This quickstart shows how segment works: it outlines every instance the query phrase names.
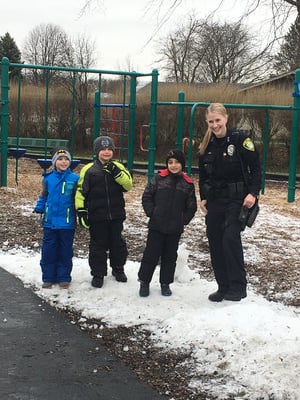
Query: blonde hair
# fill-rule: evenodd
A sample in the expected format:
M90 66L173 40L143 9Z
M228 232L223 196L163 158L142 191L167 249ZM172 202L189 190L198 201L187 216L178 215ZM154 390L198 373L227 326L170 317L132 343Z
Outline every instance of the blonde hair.
M205 113L206 118L209 113L215 113L220 114L224 117L228 115L226 109L223 104L219 103L211 103L208 107ZM208 128L204 136L202 141L199 146L199 151L201 155L204 154L212 135L212 131Z

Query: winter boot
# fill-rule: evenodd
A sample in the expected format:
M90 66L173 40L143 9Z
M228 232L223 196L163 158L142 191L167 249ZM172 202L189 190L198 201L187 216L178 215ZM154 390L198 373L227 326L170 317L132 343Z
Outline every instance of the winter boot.
M171 296L172 294L172 292L169 286L169 284L161 284L161 294L164 296Z
M240 300L247 297L247 294L246 289L234 290L236 289L229 289L224 296L224 300L235 301L242 301Z
M141 281L140 284L140 288L139 293L140 297L145 297L149 296L150 291L149 290L149 284L147 283L145 283Z
M215 292L214 292L208 296L208 299L213 302L221 302L223 300L226 293L228 289L228 288L223 287L219 287L219 289Z
M93 277L91 284L93 287L97 288L101 288L103 286L104 278L102 277Z
M127 282L127 277L124 272L124 268L122 267L118 268L116 268L112 270L112 274L118 282Z

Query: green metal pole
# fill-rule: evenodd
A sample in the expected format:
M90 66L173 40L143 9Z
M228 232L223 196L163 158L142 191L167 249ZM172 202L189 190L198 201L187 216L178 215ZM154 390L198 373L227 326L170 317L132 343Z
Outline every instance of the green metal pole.
M127 77L125 76L124 75L123 82L123 102L121 124L121 132L119 132L121 135L120 148L121 146L120 153L120 159L122 163L124 159L125 137L125 124L126 110L125 103L126 105L126 100L127 84L126 86L127 81Z
M17 130L16 134L17 134L16 144L16 148L19 148L20 126L21 128L21 77L22 79L21 72L21 68L18 72L18 91L17 110ZM19 159L20 158L16 157L15 180L16 184L18 184L18 169Z
M297 161L298 145L299 129L300 107L300 69L296 70L294 86L295 90L293 94L294 98L294 105L292 113L292 132L290 148L290 159L289 169L288 192L288 202L293 202L295 199L296 179Z
M157 111L158 89L158 70L154 69L152 72L151 91L151 101L150 120L149 127L150 133L149 144L148 153L149 151L148 164L148 181L150 181L154 175L155 163L156 138L157 118Z
M8 141L8 132L9 110L8 104L9 78L9 61L7 57L2 57L1 80L1 103L2 107L1 114L1 171L1 186L7 186L7 163Z
M49 71L47 68L46 73L46 84L45 103L45 140L44 155L44 159L47 159L47 147L48 135L48 125L49 107Z
M185 108L183 104L179 104L178 106L177 123L177 141L176 146L178 149L182 149L183 134L184 128L184 108ZM178 102L179 102L183 103L185 100L185 93L182 91L181 90L178 94Z
M128 143L128 154L127 167L131 172L133 168L134 144L135 128L136 104L136 87L137 79L136 75L132 75L134 76L131 76L130 85L129 116L129 122Z
M94 141L99 135L100 131L100 92L99 90L95 92L94 99L95 106L94 111L94 124L93 133L93 137Z
M93 141L99 136L100 132L100 90L97 90L94 95L94 117L93 136ZM93 158L95 159L96 157L93 153ZM98 78L101 79L101 76Z
M194 117L197 107L201 106L201 103L195 103L192 107L190 117L190 121L189 138L188 157L188 164L187 173L190 177L192 174L192 168L193 148L193 143L194 123Z
M72 159L74 154L75 140L75 106L76 86L76 72L73 72L72 81L72 101L71 120L71 148L70 148Z
M269 110L266 110L265 128L264 132L263 149L263 153L262 172L262 191L261 189L262 194L264 194L265 188L265 180L266 176L267 160L268 153L269 133L269 119L270 121L269 114Z

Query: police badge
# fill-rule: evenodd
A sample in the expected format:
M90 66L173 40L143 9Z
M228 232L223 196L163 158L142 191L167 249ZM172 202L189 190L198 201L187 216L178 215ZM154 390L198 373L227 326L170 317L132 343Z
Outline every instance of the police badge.
M235 151L235 145L231 144L227 147L227 153L229 156L233 156L233 155Z

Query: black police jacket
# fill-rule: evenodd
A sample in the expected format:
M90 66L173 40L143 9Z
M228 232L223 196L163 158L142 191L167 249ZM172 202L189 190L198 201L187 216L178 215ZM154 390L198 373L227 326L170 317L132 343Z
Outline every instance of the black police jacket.
M218 138L213 134L204 154L199 156L199 189L201 199L230 198L242 199L249 193L258 196L261 188L261 171L259 155L250 137L241 131L235 130L228 130L227 135L223 138Z

